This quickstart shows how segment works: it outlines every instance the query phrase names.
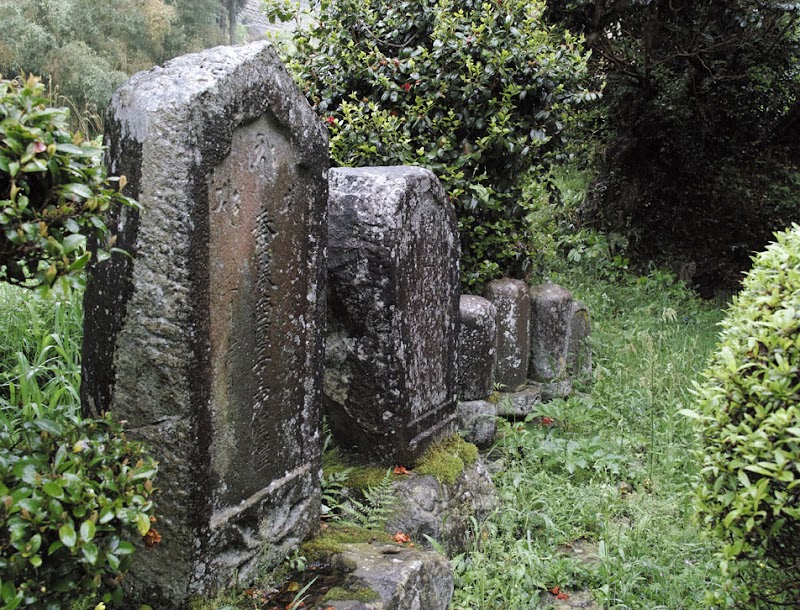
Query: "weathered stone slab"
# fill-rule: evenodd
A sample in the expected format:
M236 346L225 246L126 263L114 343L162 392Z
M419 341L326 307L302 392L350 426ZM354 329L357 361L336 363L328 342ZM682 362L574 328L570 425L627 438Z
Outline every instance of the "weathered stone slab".
M450 556L463 552L467 548L472 518L483 521L499 504L498 493L486 468L480 459L474 464L467 467L452 485L444 484L431 475L409 474L392 485L397 499L395 512L387 521L386 530L390 535L399 531L409 535L416 544L426 545L426 535L440 543Z
M538 382L556 382L564 379L567 374L567 358L572 318L573 301L570 292L555 284L548 283L532 287L530 291L531 327L529 378Z
M429 170L407 167L333 169L330 176L328 269L330 290L325 380L326 405L331 429L341 445L383 463L411 465L430 442L449 436L456 430L456 350L459 298L458 256L459 247L455 214L438 180Z
M160 463L158 508L161 543L136 562L126 582L135 594L159 608L186 607L186 597L210 592L237 579L247 580L258 562L276 563L319 522L321 445L319 432L325 290L324 262L327 150L325 130L267 42L242 47L222 47L186 56L132 77L113 97L106 123L111 171L128 177L127 193L139 199L144 211L139 215L125 209L109 221L120 246L133 257L118 256L93 270L86 295L82 398L85 409L92 414L108 409L127 423L132 434L148 442Z
M507 393L499 393L499 396L496 407L498 415L509 418L522 418L531 413L536 405L541 403L544 397L542 389L542 384L533 383L525 386L517 392Z
M497 310L497 351L496 382L503 385L505 391L513 392L526 383L529 358L530 316L530 302L527 287L522 281L507 278L490 281L485 288L485 297L494 304Z
M587 306L579 301L572 301L570 335L567 356L567 371L571 378L590 377L592 370L592 353L590 340L591 330L591 318Z
M337 610L446 610L452 597L454 586L452 567L447 559L435 551L415 548L407 548L386 544L345 544L342 552L334 558L334 565L347 575L341 587L346 590L368 590L374 592L378 599L369 602L357 601L325 601L325 607Z
M496 358L497 330L496 322L497 314L495 306L485 298L472 295L461 295L460 300L460 308L459 312L460 326L458 337L458 382L459 398L464 401L472 401L486 399L494 390Z
M497 406L489 400L458 402L459 432L466 441L474 444L481 448L486 448L494 442L496 434L496 428Z

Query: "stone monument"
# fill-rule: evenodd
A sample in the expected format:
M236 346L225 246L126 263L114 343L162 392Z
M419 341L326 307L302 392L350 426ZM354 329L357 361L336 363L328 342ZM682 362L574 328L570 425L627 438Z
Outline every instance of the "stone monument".
M186 607L189 595L206 594L252 574L257 565L275 565L319 524L320 402L324 337L327 141L325 130L267 42L240 47L220 47L180 58L134 76L115 93L106 121L111 173L128 176L126 193L140 201L142 212L121 209L109 222L119 247L127 251L92 270L86 295L82 398L86 412L110 411L125 421L130 434L147 442L160 463L157 502L161 544L140 553L125 581L135 596L157 607Z

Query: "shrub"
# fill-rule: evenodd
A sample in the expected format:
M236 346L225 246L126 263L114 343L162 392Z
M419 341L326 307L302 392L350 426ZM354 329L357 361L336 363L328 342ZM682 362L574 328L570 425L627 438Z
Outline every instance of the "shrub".
M130 540L138 534L153 542L159 537L151 527L152 502L150 498L156 467L139 444L126 440L119 425L107 416L99 420L82 420L78 418L38 418L23 424L17 429L0 431L0 609L9 610L18 607L28 607L34 610L56 610L69 607L69 601L81 593L90 593L101 587L116 589L104 599L120 598L119 577L130 562L134 547Z
M504 273L518 274L536 250L529 216L547 201L547 189L525 189L524 176L531 171L543 173L549 156L564 143L564 124L578 105L596 96L580 86L586 68L579 39L559 33L542 23L543 2L522 0L391 2L384 0L321 0L318 15L295 38L290 65L300 86L325 120L331 133L331 155L335 164L350 166L407 164L428 166L437 174L456 207L462 238L462 279L468 287Z
M91 237L100 243L99 258L107 257L107 229L103 219L104 212L114 203L136 207L136 203L111 186L116 178L109 178L100 162L103 149L85 142L79 134L72 135L67 128L68 109L48 107L48 102L43 96L44 86L32 77L27 80L0 80L0 231L0 280L20 285L50 287L58 280L65 289L89 261L91 253L87 248L87 238ZM124 186L124 179L119 178L119 187Z
M800 468L800 386L798 372L800 365L800 225L776 235L777 241L753 259L754 263L724 321L721 340L705 374L705 382L697 388L697 412L688 412L700 421L702 445L702 481L698 493L698 510L703 523L721 546L722 565L737 586L733 590L736 596L745 599L749 607L765 607L778 602L800 608Z

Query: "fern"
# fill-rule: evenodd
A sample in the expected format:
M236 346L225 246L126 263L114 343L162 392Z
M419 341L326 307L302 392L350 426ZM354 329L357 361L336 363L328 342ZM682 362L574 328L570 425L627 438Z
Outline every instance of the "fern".
M391 469L388 469L378 485L368 487L364 492L363 502L355 498L350 498L347 502L341 505L341 512L336 518L341 524L371 529L382 530L393 511L394 505L396 500L392 485Z
M340 512L347 499L347 488L346 484L352 471L352 468L347 468L343 470L333 472L326 474L323 470L321 481L321 485L322 495L321 499L322 503L321 509L323 518L335 517Z

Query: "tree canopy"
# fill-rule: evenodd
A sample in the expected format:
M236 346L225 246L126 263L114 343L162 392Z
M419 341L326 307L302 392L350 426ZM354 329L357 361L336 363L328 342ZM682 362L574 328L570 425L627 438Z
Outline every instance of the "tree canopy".
M602 107L598 172L586 209L588 219L629 236L634 250L648 258L692 259L708 267L746 267L750 251L759 248L772 232L798 218L797 198L787 189L794 172L787 150L779 148L792 134L798 91L798 23L800 4L760 0L549 0L547 18L584 37L593 54L591 68L595 78L606 82Z

